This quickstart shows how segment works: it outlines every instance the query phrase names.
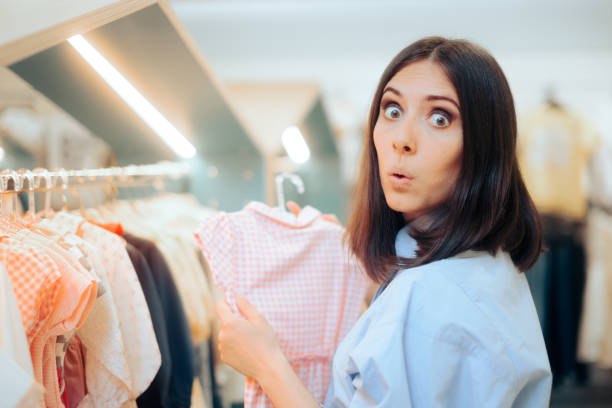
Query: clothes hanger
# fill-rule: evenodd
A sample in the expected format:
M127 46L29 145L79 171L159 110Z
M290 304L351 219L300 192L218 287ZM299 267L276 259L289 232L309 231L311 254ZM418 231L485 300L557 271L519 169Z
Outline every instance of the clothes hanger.
M9 197L8 190L11 170L7 169L0 172L0 188L2 193L1 198L1 213L4 218L7 218L10 214L9 202L11 198Z
M22 180L14 170L6 169L0 173L2 176L2 192L6 194L2 194L2 214L11 221L16 221L16 192L21 190L22 184L21 186ZM12 185L8 183L12 180ZM12 187L10 191L8 187Z
M276 189L277 201L278 207L285 211L286 211L285 204L284 192L283 187L283 183L285 179L289 179L295 186L299 194L304 194L305 190L303 181L299 175L291 173L282 172L275 177Z
M552 108L559 109L563 109L563 105L559 102L555 89L552 85L549 85L545 90L545 101L546 105Z
M43 208L41 209L40 214L41 217L46 218L48 214L50 207L50 197L52 185L54 181L49 173L48 169L40 168L35 168L32 172L33 176L36 181L37 187L40 188L41 182L43 179L45 182ZM35 211L35 208L32 209Z
M79 190L77 187L74 186L70 188L70 192L72 193L73 197L77 199L79 204L79 212L82 218L86 219L86 216L84 208L83 202L80 195ZM76 176L77 183L80 185L84 184L82 177L78 176Z
M26 180L28 183L27 195L28 203L28 210L23 218L29 218L30 223L35 221L36 208L35 195L35 189L38 189L40 184L40 180L31 170L27 170L22 168L22 169L17 170L17 174L20 179L20 184L23 188Z

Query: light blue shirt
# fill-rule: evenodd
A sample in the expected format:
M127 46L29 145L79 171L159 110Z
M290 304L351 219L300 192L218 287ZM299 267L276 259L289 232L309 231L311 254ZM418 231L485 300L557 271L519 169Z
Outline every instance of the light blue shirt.
M430 408L437 407L523 407L536 408L549 406L552 376L538 318L525 276L517 270L507 253L500 251L494 257L485 252L469 251L456 256L418 267L400 271L360 318L339 346L334 357L332 379L324 407L402 407ZM413 257L417 245L404 228L397 234L396 254L406 257Z

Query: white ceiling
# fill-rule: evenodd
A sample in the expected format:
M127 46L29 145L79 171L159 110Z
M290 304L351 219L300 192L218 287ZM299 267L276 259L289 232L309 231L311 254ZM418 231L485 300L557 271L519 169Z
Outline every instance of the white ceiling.
M426 35L439 35L472 40L488 48L506 71L520 107L523 99L529 101L528 93L550 85L606 88L612 94L612 4L612 0L542 0L538 1L452 0L422 1L356 0L350 1L328 0L274 1L242 0L172 0L171 4L177 15L196 42L215 73L225 81L312 81L320 84L333 122L340 127L352 122L351 115L364 113L379 76L390 59L407 44Z
M282 55L287 58L369 55L375 57L388 57L416 38L433 34L465 38L477 41L495 53L581 50L612 50L612 1L602 0L487 1L483 0L392 1L386 0L339 1L335 0L321 1L221 1L175 0L171 3L178 15L198 42L209 59L227 58L228 54L245 58L262 58Z
M175 12L196 42L219 79L230 81L310 81L320 84L328 114L335 129L340 151L346 164L344 171L348 181L354 178L363 122L377 81L385 66L398 51L418 38L429 35L439 35L472 40L484 46L497 58L509 79L519 113L530 108L542 100L545 88L554 86L562 100L592 115L592 105L596 102L608 109L612 104L612 0L461 0L414 1L366 0L343 1L335 0L268 1L248 0L170 0Z

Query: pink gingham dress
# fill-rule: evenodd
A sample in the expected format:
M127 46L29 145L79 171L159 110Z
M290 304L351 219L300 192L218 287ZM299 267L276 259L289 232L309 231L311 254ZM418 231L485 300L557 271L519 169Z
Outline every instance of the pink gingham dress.
M238 314L234 294L238 293L247 298L266 318L274 329L282 349L298 376L317 401L323 402L330 382L332 358L337 346L358 318L366 287L366 278L359 263L342 244L343 228L322 218L319 211L307 205L297 217L279 208L271 208L260 202L251 202L243 210L233 213L218 213L206 219L194 233L209 265L216 284L223 292L232 310ZM274 407L257 383L248 378L245 387L245 407Z

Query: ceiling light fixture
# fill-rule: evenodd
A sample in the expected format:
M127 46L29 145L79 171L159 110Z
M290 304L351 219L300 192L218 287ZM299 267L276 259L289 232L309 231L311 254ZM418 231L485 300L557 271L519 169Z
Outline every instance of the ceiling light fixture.
M111 87L159 136L177 155L183 158L192 158L196 153L196 149L150 102L146 100L140 92L126 80L120 72L115 68L81 35L74 35L67 40L84 59Z
M310 157L310 150L301 132L297 126L289 126L282 132L281 141L283 146L291 160L299 164L305 163Z

